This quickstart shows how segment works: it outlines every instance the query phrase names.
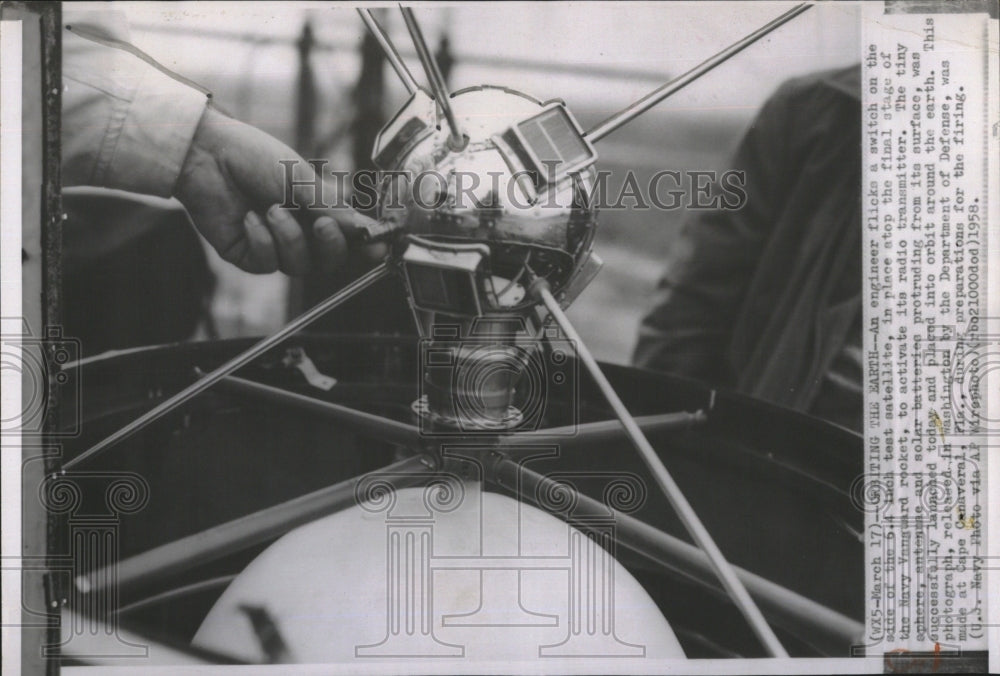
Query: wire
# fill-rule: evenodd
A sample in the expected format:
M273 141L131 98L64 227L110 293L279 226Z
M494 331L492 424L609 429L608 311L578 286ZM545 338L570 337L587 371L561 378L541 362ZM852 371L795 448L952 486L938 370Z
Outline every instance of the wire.
M654 83L662 83L671 74L646 69L571 63L557 63L524 57L506 56L501 59L487 53L457 53L454 58L457 66L472 66L492 68L502 70L531 71L549 74L561 73L573 76L592 77L618 81L626 79ZM279 37L217 29L144 23L136 23L131 26L136 31L229 41L248 42L262 46L295 47L297 39L292 37ZM356 43L350 39L329 40L317 39L313 49L320 52L348 52L356 48ZM401 56L409 58L418 56L416 51L405 46L397 50Z
M525 272L529 271L528 266L528 262L530 259L532 251L528 250L525 260L515 277L511 279L507 285L498 293L494 291L494 294L497 305L500 305L500 297L507 293L523 276ZM492 287L492 277L490 281Z
M115 614L124 614L145 608L163 602L229 584L237 575L231 574L204 580L174 588L137 601L117 609Z
M165 75L202 93L209 99L213 98L213 93L208 89L189 79L184 77L165 67L148 54L130 43L107 37L101 36L85 28L75 27L71 25L65 25L66 30L80 37L104 46L124 51L140 59L158 70Z

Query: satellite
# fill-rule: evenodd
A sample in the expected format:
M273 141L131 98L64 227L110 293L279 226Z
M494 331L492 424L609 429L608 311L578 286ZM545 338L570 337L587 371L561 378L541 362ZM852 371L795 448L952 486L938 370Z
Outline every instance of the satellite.
M599 271L602 263L592 248L598 219L594 203L597 145L602 139L812 6L805 2L595 126L585 131L562 100L544 100L510 88L482 85L449 93L412 9L400 8L428 85L419 85L370 9L357 10L408 92L408 100L379 134L371 155L381 174L378 223L362 235L369 241L386 241L389 253L381 264L268 337L233 358L65 464L68 470L128 437L225 378L320 317L385 277L394 276L404 286L423 345L422 393L411 409L426 435L486 433L500 440L536 431L540 405L544 406L544 387L526 397L538 360L560 361L560 341L572 343L576 356L607 400L625 432L723 586L767 651L774 656L788 656L778 638L645 436L644 423L633 418L564 312Z

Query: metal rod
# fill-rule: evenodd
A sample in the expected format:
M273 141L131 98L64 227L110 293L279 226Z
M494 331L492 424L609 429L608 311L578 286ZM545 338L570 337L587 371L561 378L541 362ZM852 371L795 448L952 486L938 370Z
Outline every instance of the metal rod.
M388 36L376 19L371 9L367 8L356 8L367 28L383 49L387 59L409 94L413 94L419 87Z
M220 558L277 537L299 526L350 506L357 500L356 489L359 483L369 477L378 477L397 488L415 485L433 475L435 464L431 456L421 455L404 459L375 472L358 476L264 509L152 549L76 579L77 588L84 594L100 591L109 585L115 585L121 592Z
M714 55L688 71L651 92L605 120L584 134L589 141L596 142L647 111L689 84L790 20L811 8L812 3L806 2L796 6L730 46Z
M864 624L784 587L746 570L733 566L735 573L769 618L796 636L830 655L845 654L847 647L857 643L864 632ZM706 554L694 546L630 515L614 511L615 542L648 560L678 573L714 591L725 594ZM547 486L554 481L526 467L521 463L501 456L487 466L485 477L487 481L514 492L518 499L527 501L544 509L545 505L538 497L551 493ZM610 508L603 502L596 500L565 484L561 484L559 489L573 491L572 514L555 513L583 530L597 519L606 519Z
M219 382L219 389L253 397L267 402L290 407L302 411L316 414L336 421L378 439L412 448L421 443L421 432L416 426L400 422L381 416L253 381L228 375Z
M380 440L413 448L419 446L424 439L420 429L413 425L269 385L233 376L227 376L218 383L219 389L321 416L343 424ZM512 446L521 443L555 442L566 448L612 442L621 438L624 432L619 421L614 419L569 426L521 432L499 437L496 441L499 446ZM675 412L634 418L636 422L645 433L658 433L691 428L707 421L707 415L701 410L693 412Z
M247 350L239 354L130 423L99 442L78 456L64 463L63 471L71 469L111 446L129 437L207 389L224 377L232 373L363 290L388 275L388 266L383 263L318 304L273 334L263 339Z
M226 586L236 578L237 574L229 574L198 581L170 589L139 600L117 609L112 608L111 613L119 615L123 615L168 601L221 587Z
M522 442L531 443L551 442L559 444L561 449L570 449L597 444L603 444L620 440L625 433L619 420L613 419L562 427L537 430L517 433L499 438L498 442L499 446L512 446ZM643 433L650 434L687 429L705 423L708 419L707 414L700 410L693 412L674 412L633 418Z
M530 286L531 293L544 303L549 312L570 341L574 343L579 358L584 364L608 401L632 442L691 536L708 557L723 586L729 594L769 653L776 657L788 657L786 652L743 585L701 521L603 373L581 338L554 298L545 279L537 278Z
M436 100L440 105L449 126L450 132L449 144L455 151L465 146L466 141L452 109L446 84L435 59L428 47L413 12L412 8L399 6L420 60L422 64Z

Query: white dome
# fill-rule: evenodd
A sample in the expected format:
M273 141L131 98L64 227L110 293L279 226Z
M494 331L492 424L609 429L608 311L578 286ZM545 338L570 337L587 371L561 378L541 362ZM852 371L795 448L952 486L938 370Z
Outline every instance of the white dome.
M256 662L266 657L242 605L264 610L288 648L283 660L302 663L356 663L401 656L514 661L567 657L664 658L685 656L670 626L640 584L589 537L551 515L502 495L480 491L479 483L465 483L444 506L435 500L434 489L413 488L396 491L392 505L365 503L305 525L278 540L249 565L228 588L201 625L192 644Z

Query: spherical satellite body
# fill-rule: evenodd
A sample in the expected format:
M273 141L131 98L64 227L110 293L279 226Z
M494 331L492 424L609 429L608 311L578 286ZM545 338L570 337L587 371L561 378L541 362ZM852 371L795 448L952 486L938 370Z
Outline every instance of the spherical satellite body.
M413 406L421 418L449 428L510 430L527 421L544 406L545 389L538 377L539 341L546 324L529 286L544 281L564 306L569 304L601 267L592 251L596 220L593 202L596 154L562 101L544 102L502 86L478 86L447 95L446 107L419 88L379 135L372 158L382 172L379 223L395 232L392 256L401 271L420 335L431 342L423 375L422 395Z
M427 94L419 89L377 138L372 158L383 173L380 218L408 235L400 241L400 255L410 298L416 310L463 318L497 314L522 314L535 304L525 291L530 280L543 277L565 304L589 281L596 214L592 205L596 154L562 101L544 102L508 88L481 86L458 91L447 98L460 133L450 129L444 110Z

